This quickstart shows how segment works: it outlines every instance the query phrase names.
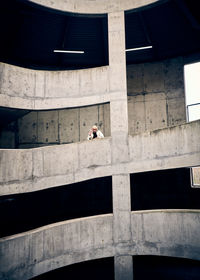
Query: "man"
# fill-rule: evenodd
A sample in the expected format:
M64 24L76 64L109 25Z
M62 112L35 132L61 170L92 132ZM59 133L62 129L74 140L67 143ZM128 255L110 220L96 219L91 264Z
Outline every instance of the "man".
M87 140L91 140L97 138L104 138L104 137L103 133L99 130L98 129L98 128L95 124L91 129L88 134Z

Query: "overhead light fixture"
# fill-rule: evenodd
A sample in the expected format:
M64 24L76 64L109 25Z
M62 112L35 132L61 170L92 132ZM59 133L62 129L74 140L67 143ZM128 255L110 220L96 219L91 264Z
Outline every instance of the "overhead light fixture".
M80 51L68 50L54 50L55 53L69 53L80 54L84 54L84 51Z
M146 46L144 47L140 47L136 48L126 49L126 52L133 51L142 50L151 48L154 46Z

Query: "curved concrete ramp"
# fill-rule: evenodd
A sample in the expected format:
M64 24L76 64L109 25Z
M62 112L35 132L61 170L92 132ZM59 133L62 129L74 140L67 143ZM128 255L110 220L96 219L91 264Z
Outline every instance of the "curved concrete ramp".
M24 68L3 63L0 63L1 80L0 83L0 102L1 106L14 108L38 110L46 109L67 108L83 106L100 103L108 102L113 97L109 95L109 66L78 70L54 71L48 71L32 70Z
M128 10L137 8L150 4L154 3L160 1L158 0L131 0L133 1L127 0L92 0L94 1L86 0L67 0L69 1L61 0L57 0L53 1L49 0L32 0L30 1L50 8L57 9L62 11L75 13L96 14L109 13L124 10Z
M173 168L177 168L200 165L200 121L195 121L190 123L155 131L140 134L133 136L129 136L129 156L125 159L120 159L121 153L113 150L113 138L98 139L94 141L86 141L77 143L22 150L0 150L0 182L0 194L3 195L35 191L52 187L70 184L99 177L110 176L119 172L132 173ZM118 159L116 163L113 159L114 155Z
M14 279L19 280L28 279L41 274L70 264L100 258L109 257L114 255L113 249L112 228L112 214L98 216L87 218L77 219L50 225L31 231L5 238L0 239L0 279Z
M35 230L12 236L0 239L0 251L1 253L0 262L1 279L27 279L52 270L71 264L99 258L124 255L156 255L163 256L180 257L200 260L200 210L156 210L154 211L140 211L131 213L131 233L132 239L129 241L119 241L114 243L114 238L113 215L111 214L72 220L46 226Z

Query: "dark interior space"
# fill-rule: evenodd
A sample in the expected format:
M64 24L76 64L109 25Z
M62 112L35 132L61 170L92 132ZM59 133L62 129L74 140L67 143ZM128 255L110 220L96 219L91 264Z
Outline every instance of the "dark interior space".
M0 22L1 42L0 61L28 68L52 70L77 69L108 65L108 54L107 15L75 15L71 13L66 13L44 7L25 0L9 0L0 2ZM55 53L54 50L61 50L84 51L84 54L64 53Z
M88 68L108 65L108 23L106 14L96 15L87 15L68 13L44 7L26 0L9 0L0 2L0 30L1 34L0 61L28 68L35 69L59 70ZM187 55L192 53L198 55L200 50L200 14L197 9L198 1L192 0L161 0L152 4L137 9L125 11L126 49L142 47L152 45L153 49L126 52L127 64L159 60L174 57L178 55ZM85 54L54 53L54 49L65 50L83 50Z
M131 174L130 178L131 180L131 207L132 211L142 210L159 209L200 209L200 189L191 188L190 173L190 168L182 168L178 169L155 171L141 173Z
M144 280L148 279L159 280L200 280L200 261L185 259L169 257L155 256L133 256L133 266L134 280Z
M34 280L41 280L56 279L63 280L61 279L74 280L82 279L93 280L114 280L114 258L109 257L111 258L106 258L89 261L79 263L71 265L58 269L49 272L38 276L30 279Z
M103 214L112 213L112 177L101 177L103 178L94 179L70 185L57 187L35 192L12 195L2 196L0 198L0 236L2 237L26 231L49 224L70 219L78 218Z
M199 53L200 49L200 15L197 8L197 1L193 0L162 0L150 5L133 10L125 12L126 47L128 49L149 46L153 48L128 52L126 54L127 64L149 61L159 60L177 56L180 55L186 55L192 53Z

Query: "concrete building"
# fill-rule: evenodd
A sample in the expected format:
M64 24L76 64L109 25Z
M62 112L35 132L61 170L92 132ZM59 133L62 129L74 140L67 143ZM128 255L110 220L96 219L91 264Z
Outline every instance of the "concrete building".
M148 277L156 279L200 279L200 189L191 187L190 168L200 166L200 121L186 122L184 79L184 65L200 60L200 18L197 7L198 1L180 0L61 0L11 0L1 4L1 26L2 30L0 95L0 201L1 223L0 254L0 279L57 279L78 279L82 277L89 279L144 279ZM88 132L95 123L103 133L105 138L86 141Z

